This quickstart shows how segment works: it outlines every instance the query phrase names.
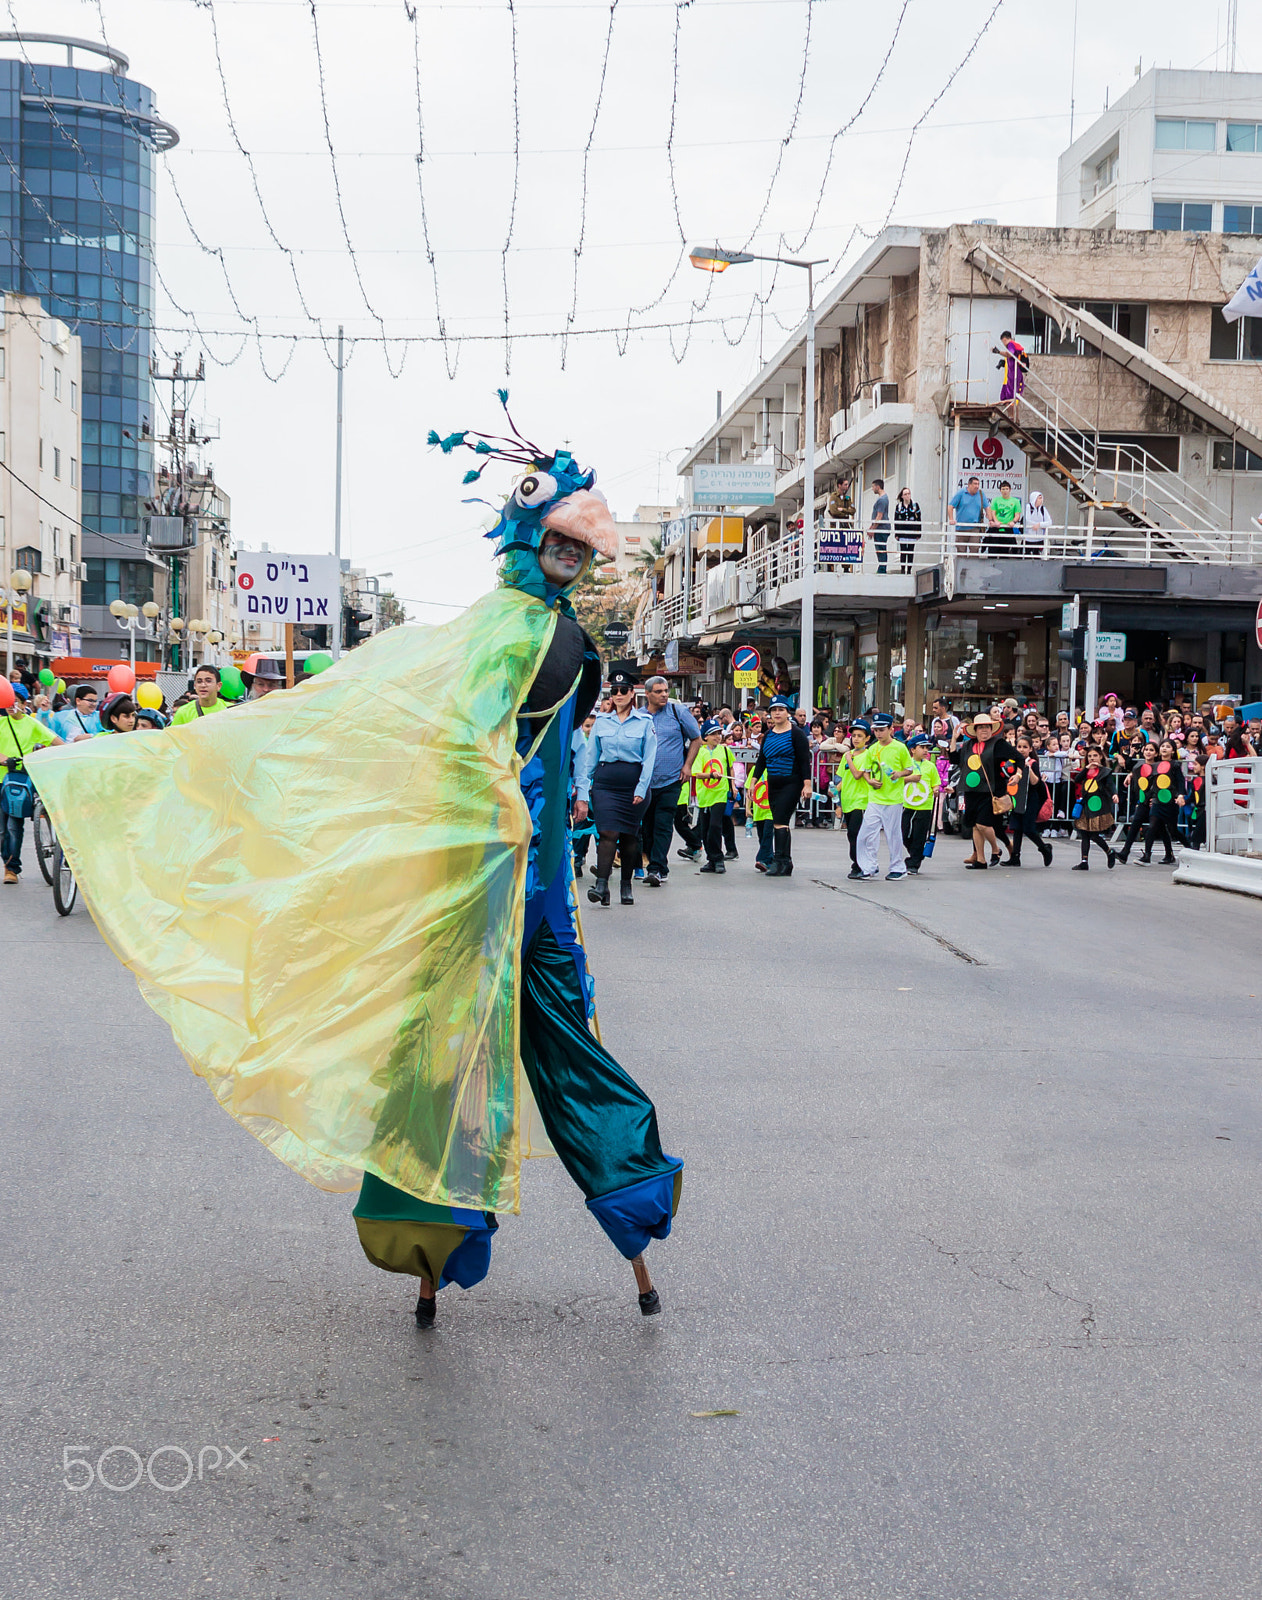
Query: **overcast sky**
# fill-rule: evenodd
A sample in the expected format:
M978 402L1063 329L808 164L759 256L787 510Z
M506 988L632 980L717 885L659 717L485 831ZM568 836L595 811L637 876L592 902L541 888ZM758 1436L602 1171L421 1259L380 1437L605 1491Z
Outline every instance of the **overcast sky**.
M713 417L717 389L734 396L802 315L802 273L747 265L711 279L679 262L683 241L712 240L768 252L805 249L835 267L857 255L885 222L940 224L987 215L1012 224L1053 222L1056 156L1068 141L1075 0L956 0L618 0L574 0L472 0L407 8L403 0L315 0L326 105L346 228L342 225L325 127L310 0L1 0L0 25L102 38L124 51L182 140L158 165L158 265L171 299L158 298L163 352L206 353L205 411L222 422L213 466L232 499L237 543L308 552L333 548L334 372L318 332L377 339L352 345L346 379L345 554L389 579L417 619L437 622L494 581L478 507L462 504L464 462L428 451L426 432L499 426L495 389L507 382L517 424L545 448L566 442L591 465L617 514L676 496L673 462ZM1136 65L1224 66L1225 5L1155 0L1080 0L1074 85L1078 133L1133 81ZM1262 69L1262 25L1242 6L1237 67ZM266 219L232 134L214 51L215 27L235 133L253 159ZM418 176L418 56L425 157L419 168L434 268L427 259ZM436 289L448 343L394 342L438 333ZM510 481L493 467L484 480L492 497ZM941 93L993 11L975 51Z

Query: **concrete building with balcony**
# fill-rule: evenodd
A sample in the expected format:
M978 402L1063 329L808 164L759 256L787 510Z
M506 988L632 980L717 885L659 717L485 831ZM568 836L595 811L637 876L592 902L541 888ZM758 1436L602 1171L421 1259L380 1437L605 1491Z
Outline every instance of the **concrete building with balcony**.
M1262 73L1153 69L1147 72L1062 153L1058 163L1057 223L1058 227L1141 229L1262 234Z
M1262 581L1262 378L1250 352L1260 327L1225 324L1220 311L1256 261L1256 240L1175 232L1002 227L973 224L933 230L888 228L824 298L817 312L814 589L816 701L849 711L894 701L919 714L929 693L948 693L963 711L1010 693L1053 710L1067 704L1068 682L1056 655L1063 606L1078 594L1105 630L1127 634L1126 659L1100 668L1100 688L1138 699L1165 698L1192 683L1224 683L1247 698L1262 698L1262 663L1253 624ZM725 677L732 644L751 641L796 679L804 565L802 404L805 340L800 328L683 458L685 478L696 462L756 462L774 466L774 505L726 508L740 523L739 542L708 512L681 517L638 615L634 640L642 661L657 659L669 640L705 660L706 698L732 699ZM991 493L1004 478L1023 502L1042 494L1047 524L964 537L949 525L948 500L972 472ZM875 539L854 540L869 524L877 477L893 499L905 484L921 508L923 526L905 573L891 533L883 572ZM1016 402L1001 399L1000 334L1012 330L1030 355L1024 391Z
M34 670L56 657L78 653L82 568L80 557L81 403L81 342L61 320L48 316L38 297L7 292L0 300L0 459L0 549L5 573L24 571L32 581L23 604L14 604L14 657Z

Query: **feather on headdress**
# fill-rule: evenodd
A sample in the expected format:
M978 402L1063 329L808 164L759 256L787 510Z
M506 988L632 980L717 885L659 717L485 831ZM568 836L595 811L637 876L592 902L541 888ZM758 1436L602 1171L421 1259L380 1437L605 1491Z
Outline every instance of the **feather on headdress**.
M537 550L546 530L557 531L610 558L617 555L617 532L604 496L594 490L595 472L579 464L567 450L547 452L520 435L508 410L508 390L496 391L512 431L505 437L465 430L444 436L431 429L427 442L447 455L462 447L484 458L480 466L465 473L465 484L477 482L492 461L505 461L527 469L503 504L497 523L486 536L498 540L497 555L512 549Z

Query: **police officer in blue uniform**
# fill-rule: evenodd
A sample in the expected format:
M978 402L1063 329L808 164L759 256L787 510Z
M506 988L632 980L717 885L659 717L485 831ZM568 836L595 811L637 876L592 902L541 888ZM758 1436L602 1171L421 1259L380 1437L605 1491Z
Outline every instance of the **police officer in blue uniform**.
M586 749L576 756L574 820L581 825L590 806L597 827L597 854L594 885L587 890L589 901L607 907L610 903L609 882L616 850L621 866L620 903L633 905L632 880L641 860L640 827L656 757L657 739L651 715L635 708L634 695L639 678L634 662L611 662L609 680L614 710L597 715Z

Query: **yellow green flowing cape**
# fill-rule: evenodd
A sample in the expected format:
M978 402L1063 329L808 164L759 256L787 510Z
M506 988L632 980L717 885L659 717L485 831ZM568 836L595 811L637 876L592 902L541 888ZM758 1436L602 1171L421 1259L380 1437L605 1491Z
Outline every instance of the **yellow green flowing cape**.
M50 750L29 760L31 772L98 927L225 1109L296 1171L324 1190L354 1190L366 1169L422 1200L479 1210L517 1210L526 1092L518 1067L518 988L529 815L520 788L515 719L556 625L549 608L516 590L500 588L444 627L390 629L298 687L168 731L110 737Z

